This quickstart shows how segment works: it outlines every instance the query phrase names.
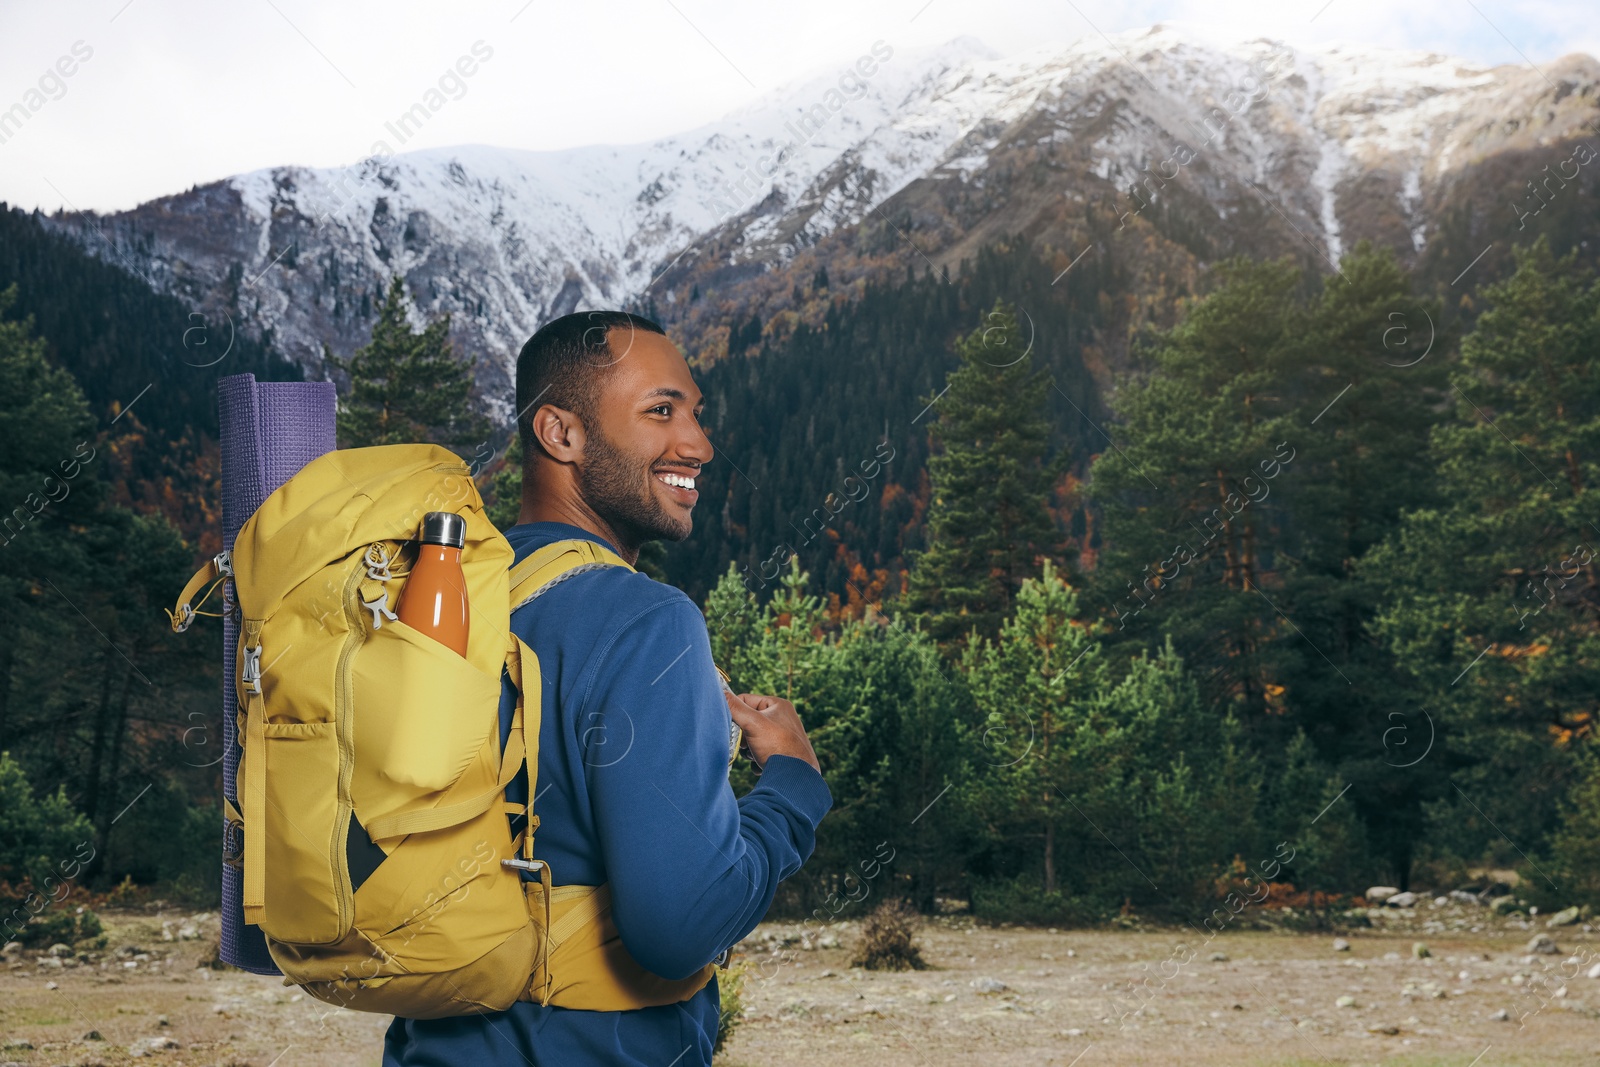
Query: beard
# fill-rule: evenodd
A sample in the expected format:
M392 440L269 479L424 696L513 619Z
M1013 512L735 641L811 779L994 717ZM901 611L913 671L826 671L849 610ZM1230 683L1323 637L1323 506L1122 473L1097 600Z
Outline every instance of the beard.
M588 430L585 445L585 461L577 470L578 490L584 502L633 548L653 540L682 541L692 530L692 521L687 515L680 519L672 516L648 483L654 478L649 461L637 462L603 436L596 427Z

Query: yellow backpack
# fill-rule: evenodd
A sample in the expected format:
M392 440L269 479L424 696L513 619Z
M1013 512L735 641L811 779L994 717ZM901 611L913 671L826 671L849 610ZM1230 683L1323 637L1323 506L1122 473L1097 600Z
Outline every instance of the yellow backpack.
M198 613L190 603L203 586L231 577L241 618L237 670L240 806L225 802L227 819L242 836L244 921L259 926L285 981L330 1004L412 1018L435 1018L506 1009L517 999L587 1010L618 1010L686 1001L715 975L714 962L685 980L669 981L644 970L627 952L614 928L607 886L555 886L549 866L535 858L533 807L506 803L505 787L526 765L529 797L535 796L542 685L536 655L509 627L510 611L578 568L630 565L600 545L580 539L551 543L513 567L514 549L487 517L467 464L438 445L402 444L332 451L311 462L270 495L241 529L233 547L197 571L168 615L181 633ZM472 614L465 658L394 617L423 515L433 510L455 511L466 521L461 560ZM509 739L502 752L498 714L503 670L520 693ZM526 830L512 840L507 814L526 814Z

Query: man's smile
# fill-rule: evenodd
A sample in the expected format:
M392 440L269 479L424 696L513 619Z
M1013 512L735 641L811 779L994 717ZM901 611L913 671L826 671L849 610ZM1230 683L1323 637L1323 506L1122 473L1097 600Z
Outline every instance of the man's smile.
M696 475L692 472L684 473L674 470L658 470L654 475L655 480L667 486L674 500L692 507L698 498L698 491L695 487Z

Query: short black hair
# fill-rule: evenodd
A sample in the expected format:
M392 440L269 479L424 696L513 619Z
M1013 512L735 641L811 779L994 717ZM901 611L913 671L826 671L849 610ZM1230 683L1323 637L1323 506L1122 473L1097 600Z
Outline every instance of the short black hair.
M623 311L584 311L560 317L540 328L523 346L518 358L516 383L517 425L522 438L524 463L532 456L534 448L544 451L533 432L532 417L538 407L548 403L573 412L590 428L596 425L603 376L626 353L614 354L608 342L610 330L618 328L666 335L662 327L651 320Z

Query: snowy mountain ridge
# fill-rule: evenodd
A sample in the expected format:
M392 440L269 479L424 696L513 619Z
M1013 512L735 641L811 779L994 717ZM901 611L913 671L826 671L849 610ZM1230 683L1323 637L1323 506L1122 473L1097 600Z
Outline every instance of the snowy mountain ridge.
M682 299L664 273L716 246L731 264L765 270L877 213L915 182L986 183L995 147L1023 135L1072 154L1061 192L1075 199L1111 196L1131 215L1173 181L1222 207L1245 190L1268 205L1331 264L1345 248L1354 214L1349 190L1375 181L1419 252L1430 236L1427 206L1458 168L1508 146L1525 148L1570 136L1595 106L1600 65L1588 56L1569 56L1541 72L1513 66L1483 67L1441 55L1339 45L1299 50L1268 39L1214 42L1188 27L1162 26L1001 56L971 36L916 51L873 41L855 60L784 85L704 126L644 144L532 151L475 146L420 150L337 168L276 167L245 174L105 217L68 215L52 220L107 257L102 231L159 286L204 306L230 305L304 367L320 368L322 344L345 353L366 340L372 295L390 274L404 274L425 315L449 312L462 347L489 356L482 374L487 412L508 423L515 351L538 324L582 306L617 306L648 292L666 306ZM1056 124L1036 137L1041 117Z

